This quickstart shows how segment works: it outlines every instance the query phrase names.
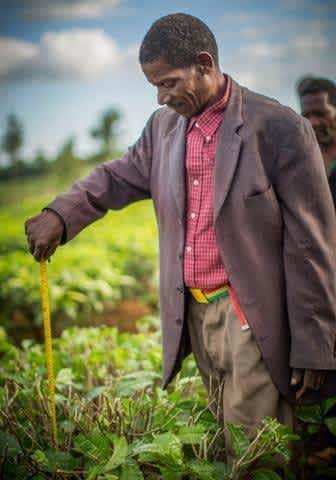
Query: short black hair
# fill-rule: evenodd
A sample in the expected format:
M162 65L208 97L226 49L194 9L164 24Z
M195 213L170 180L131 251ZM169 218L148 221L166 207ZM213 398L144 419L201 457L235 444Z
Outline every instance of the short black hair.
M336 86L334 82L328 79L309 76L303 78L298 82L297 86L297 90L300 98L304 95L312 93L321 92L327 92L328 94L330 103L336 107Z
M194 16L182 13L177 13L164 16L154 22L145 36L140 47L139 56L140 65L153 62L163 57L172 67L179 68L188 67L197 63L197 56L202 51L208 52L213 58L216 66L218 67L218 46L214 35L207 25L202 21Z

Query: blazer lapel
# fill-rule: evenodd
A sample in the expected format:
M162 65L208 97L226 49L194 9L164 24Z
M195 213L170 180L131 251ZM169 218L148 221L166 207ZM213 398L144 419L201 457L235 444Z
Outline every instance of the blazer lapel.
M223 120L220 126L217 139L214 175L214 221L215 223L221 208L228 194L238 163L242 140L237 131L243 123L241 111L242 107L241 89L237 83L232 80L232 88L230 98L226 110L224 111Z
M185 173L185 161L186 139L186 132L187 122L185 118L181 117L177 120L177 125L169 134L168 143L169 141L169 175L168 180L176 203L179 216L182 221L184 219L186 194Z

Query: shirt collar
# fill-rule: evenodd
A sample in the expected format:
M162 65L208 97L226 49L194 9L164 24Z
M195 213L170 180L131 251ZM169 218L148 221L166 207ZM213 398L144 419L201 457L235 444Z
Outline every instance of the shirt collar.
M224 92L222 97L215 103L207 108L197 115L191 117L188 124L187 133L191 131L194 126L196 122L200 128L204 130L207 125L208 129L211 123L215 129L218 125L222 117L222 113L227 105L229 99L231 88L231 79L228 75L222 74L225 78L226 83ZM215 119L217 116L218 122L211 122L211 119ZM207 133L210 134L209 130Z

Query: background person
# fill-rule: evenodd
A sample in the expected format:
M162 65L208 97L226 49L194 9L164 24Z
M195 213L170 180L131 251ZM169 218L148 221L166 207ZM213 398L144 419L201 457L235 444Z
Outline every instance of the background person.
M301 110L302 115L310 121L313 127L322 152L329 182L330 189L333 197L334 204L336 207L336 87L335 83L330 80L325 78L305 77L298 84L297 90L300 98Z
M145 77L157 90L158 103L164 107L154 112L148 121L140 138L122 158L103 163L86 178L75 183L69 192L56 197L44 211L25 222L30 250L37 261L48 258L60 244L68 242L89 224L105 215L108 209L119 209L137 200L152 198L159 227L160 247L160 300L164 360L163 389L179 371L182 361L192 350L210 397L215 392L212 407L220 422L241 423L252 437L264 416L274 417L291 426L293 420L294 386L298 387L298 397L320 389L325 377L324 371L336 369L335 347L336 331L335 254L336 238L335 217L320 150L309 122L277 102L242 87L219 68L216 39L204 22L190 15L175 14L166 16L154 22L141 44L139 58ZM232 458L229 435L226 428L226 443L228 458Z

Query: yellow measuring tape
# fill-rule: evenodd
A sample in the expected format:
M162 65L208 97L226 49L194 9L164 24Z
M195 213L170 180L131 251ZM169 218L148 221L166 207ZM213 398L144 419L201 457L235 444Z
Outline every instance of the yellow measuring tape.
M43 320L44 327L45 347L47 368L49 401L49 412L51 423L52 437L55 447L57 444L56 410L55 395L55 385L54 370L52 348L52 337L51 330L50 311L48 287L47 265L46 262L40 262L40 282L42 306Z

